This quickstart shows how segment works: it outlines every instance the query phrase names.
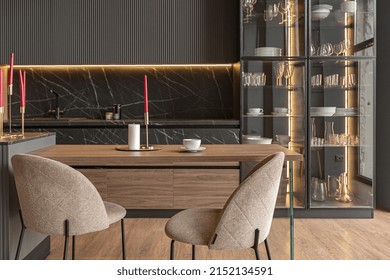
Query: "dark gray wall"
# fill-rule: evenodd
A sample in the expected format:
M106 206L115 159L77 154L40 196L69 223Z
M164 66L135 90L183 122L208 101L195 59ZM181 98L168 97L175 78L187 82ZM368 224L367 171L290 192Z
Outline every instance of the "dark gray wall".
M390 48L390 40L389 31L390 19L388 13L390 9L390 1L377 1L377 84L376 107L376 155L376 198L377 206L390 210L390 170L389 166L390 158L390 147L389 143L390 135L390 126L389 122L390 118L390 83L389 72L390 58L389 54Z
M9 63L9 54L12 50L16 56L15 64L143 64L198 63L221 63L238 61L238 19L239 1L230 0L77 0L14 0L10 1L0 1L0 64Z

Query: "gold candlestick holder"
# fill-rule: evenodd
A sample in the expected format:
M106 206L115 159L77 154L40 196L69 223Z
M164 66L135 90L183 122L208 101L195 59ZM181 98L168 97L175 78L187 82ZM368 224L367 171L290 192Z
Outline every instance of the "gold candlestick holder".
M149 143L148 127L149 125L149 114L150 113L146 112L144 114L145 129L146 145L142 145L141 148L141 150L154 150L155 148L154 146L150 146Z
M24 137L24 121L25 111L25 107L20 107L21 119L22 123L21 126L21 136Z
M12 133L12 102L13 86L11 83L8 87L8 115L9 131L10 136Z

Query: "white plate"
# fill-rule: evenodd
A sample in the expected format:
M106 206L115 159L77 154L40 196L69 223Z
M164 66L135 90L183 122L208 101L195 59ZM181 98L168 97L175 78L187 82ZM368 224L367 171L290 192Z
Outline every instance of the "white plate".
M195 150L191 150L184 147L180 147L180 150L186 152L200 152L206 150L206 147L199 147L199 148Z
M332 116L336 113L321 112L311 112L311 116L314 117L321 117Z
M263 113L249 113L248 111L247 115L250 116L259 116L265 114Z

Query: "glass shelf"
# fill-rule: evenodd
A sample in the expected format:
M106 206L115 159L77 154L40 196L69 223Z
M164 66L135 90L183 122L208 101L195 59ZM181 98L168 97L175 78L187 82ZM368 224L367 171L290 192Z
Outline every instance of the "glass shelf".
M261 115L253 116L249 115L245 115L242 117L253 118L284 118L282 117L287 118L288 116L288 118L292 117L290 118L302 118L305 116L301 115L289 115L291 114L283 115L270 115L265 114Z

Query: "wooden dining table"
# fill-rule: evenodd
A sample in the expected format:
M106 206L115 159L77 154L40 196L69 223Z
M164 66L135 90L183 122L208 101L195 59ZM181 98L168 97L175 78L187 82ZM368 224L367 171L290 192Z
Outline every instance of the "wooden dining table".
M155 150L141 151L124 151L128 146L108 145L56 145L32 152L33 154L59 161L79 170L94 183L103 199L109 201L123 205L128 211L135 210L177 210L194 207L221 208L229 196L240 183L240 164L246 162L258 162L270 155L277 152L283 152L289 167L290 193L289 198L290 242L290 258L294 259L294 241L293 188L292 163L296 161L303 162L303 155L280 145L274 144L213 144L209 145L202 145L202 151L196 152L186 152L181 145L154 145Z

